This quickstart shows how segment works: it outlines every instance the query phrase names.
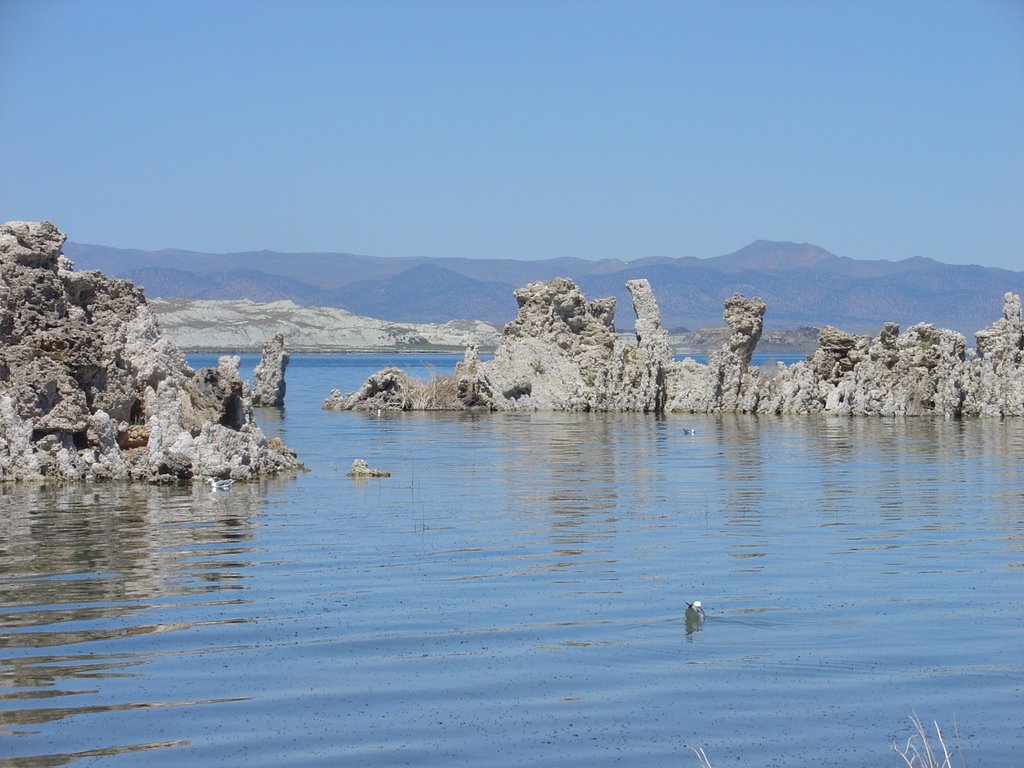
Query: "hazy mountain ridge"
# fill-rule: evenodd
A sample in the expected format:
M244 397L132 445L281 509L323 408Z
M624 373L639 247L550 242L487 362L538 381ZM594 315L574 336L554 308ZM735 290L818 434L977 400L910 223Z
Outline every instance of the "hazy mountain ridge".
M82 269L99 269L111 275L126 277L146 288L147 295L212 300L294 301L298 305L342 308L354 313L396 322L443 322L454 319L475 319L500 324L513 319L517 308L511 291L534 280L565 276L574 279L591 299L612 294L619 299L617 318L620 329L632 328L631 302L624 286L626 279L644 277L650 280L666 327L703 328L722 324L722 301L734 292L762 298L769 307L764 321L768 329L831 325L855 332L875 332L884 321L895 321L905 327L920 321L963 332L968 338L998 317L1004 292L1024 293L1024 273L976 266L951 265L918 256L895 262L839 257L816 245L758 240L733 253L709 258L648 258L631 261L564 258L533 261L445 258L376 257L341 253L288 254L268 251L216 254L174 250L151 252L66 243L64 251Z

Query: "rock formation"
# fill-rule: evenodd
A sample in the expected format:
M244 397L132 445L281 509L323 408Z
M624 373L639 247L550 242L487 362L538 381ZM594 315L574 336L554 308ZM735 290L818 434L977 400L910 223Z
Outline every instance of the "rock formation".
M283 407L286 392L285 371L289 361L289 357L285 349L284 333L278 332L265 343L262 350L261 359L253 371L254 377L252 396L252 405L258 407Z
M98 272L77 272L60 251L66 237L49 222L9 222L0 226L0 481L32 479L139 479L162 481L204 476L243 478L299 466L295 454L277 440L267 440L254 422L245 386L238 376L237 358L222 358L217 369L190 370L180 350L164 337L140 290L127 281L109 278Z
M614 320L615 299L601 299L588 303L572 280L558 278L549 282L537 281L513 292L519 306L517 318L507 325L492 360L481 362L474 347L469 347L454 376L454 385L444 398L434 398L435 407L516 410L614 411L618 410L661 411L665 401L665 374L673 358L648 281L639 279L628 284L638 316L635 345L623 345L616 335ZM419 409L423 385L397 368L388 368L370 377L360 390L346 397L334 390L323 405L325 409Z
M328 410L385 410L394 411L413 410L413 393L418 385L418 381L397 367L388 367L370 376L358 391L347 396L337 390L332 390L323 407Z
M806 360L771 376L762 375L754 399L756 412L899 416L938 414L948 417L975 416L1024 416L1024 338L1019 297L1009 293L1004 296L1003 317L992 326L976 334L977 350L968 350L963 335L920 322L901 333L897 324L887 322L876 337L854 336L829 327L821 330L818 350Z
M368 463L362 459L354 459L351 470L346 475L355 479L375 478L381 478L390 477L390 473L385 471L369 467Z
M726 300L724 317L731 334L703 365L689 358L674 362L651 287L645 279L627 282L636 316L635 344L622 343L614 328L615 299L601 299L588 303L573 281L559 277L549 282L536 282L514 291L519 307L517 318L507 325L493 360L481 362L474 347L469 347L454 376L454 394L448 407L508 410L622 411L715 413L728 412L904 416L935 414L947 416L1024 416L1024 327L1019 296L1005 294L1002 319L976 335L977 351L968 350L963 335L920 322L901 333L897 323L885 323L876 337L854 335L832 327L820 329L817 350L806 360L788 367L779 364L762 371L749 363L763 331L764 302L735 295ZM323 406L332 409L417 409L417 381L393 367L372 376L359 391L346 397L335 390Z
M766 305L758 299L749 300L737 293L726 300L724 318L732 332L721 348L709 355L707 365L699 365L689 358L670 367L666 410L697 412L719 412L748 410L756 376L749 363L761 335Z
M1000 416L1024 414L1024 326L1020 296L1010 293L1005 293L1002 317L991 326L975 334L978 362L965 382L965 413L969 415L991 415Z

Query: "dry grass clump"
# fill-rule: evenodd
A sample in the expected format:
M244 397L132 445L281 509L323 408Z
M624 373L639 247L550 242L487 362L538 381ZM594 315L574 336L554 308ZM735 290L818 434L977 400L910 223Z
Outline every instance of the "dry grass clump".
M916 713L912 713L910 719L915 729L915 733L909 738L905 747L901 749L896 743L892 745L893 750L903 758L908 768L952 768L952 760L939 726L937 722L933 722L937 744L934 748L930 736ZM960 764L964 765L959 743L959 737L954 720L954 735L957 740L957 753L960 758Z
M938 722L933 722L935 732L934 741L937 743L933 746L932 738L915 712L909 717L915 729L902 750L898 744L893 743L892 748L904 761L908 768L953 768L952 755L947 747ZM697 757L701 768L713 768L702 747L688 747ZM964 764L955 721L953 731L957 743L956 750L960 765Z
M457 379L455 375L440 375L431 368L431 374L429 379L418 386L411 394L412 410L463 410L463 405L458 396L458 390Z
M691 746L687 746L698 758L701 768L712 768L710 763L702 747L695 748Z

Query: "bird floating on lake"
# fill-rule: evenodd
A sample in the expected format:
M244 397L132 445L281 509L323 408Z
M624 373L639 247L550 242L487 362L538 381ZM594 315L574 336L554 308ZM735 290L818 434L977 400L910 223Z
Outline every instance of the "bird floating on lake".
M695 619L698 621L703 621L705 617L705 612L702 606L701 601L697 600L692 603L687 602L686 617L688 619Z
M206 480L210 485L212 491L228 490L235 481L234 479L220 479L211 477Z
M682 433L685 435L691 436L695 434L697 429L693 428L682 428Z

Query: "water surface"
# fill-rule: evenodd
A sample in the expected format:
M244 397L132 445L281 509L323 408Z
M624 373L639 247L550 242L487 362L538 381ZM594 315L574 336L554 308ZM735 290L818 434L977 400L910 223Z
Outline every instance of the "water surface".
M889 744L907 739L912 710L951 734L955 723L967 765L1006 766L1020 763L1024 693L1024 428L1020 422L614 414L366 414L321 412L319 404L332 386L348 391L388 361L375 356L296 356L288 370L287 408L259 412L263 427L299 451L310 472L210 493L207 486L21 485L0 487L0 765L51 766L78 763L94 766L698 765L687 745L703 746L714 765L901 765ZM396 363L422 375L450 370L455 358L399 356ZM390 478L357 482L344 475L355 457L393 473ZM696 598L709 610L703 627L686 626L682 609Z

